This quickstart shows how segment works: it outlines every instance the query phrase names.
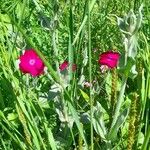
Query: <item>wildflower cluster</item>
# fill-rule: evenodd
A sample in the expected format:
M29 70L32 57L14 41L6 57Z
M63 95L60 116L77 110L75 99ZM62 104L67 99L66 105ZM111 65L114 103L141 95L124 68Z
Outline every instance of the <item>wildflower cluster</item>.
M35 51L34 49L28 49L30 50L25 50L25 51L19 58L20 63L19 64L19 69L24 73L28 73L32 75L33 77L38 76L44 73L44 68L45 66L42 60ZM98 62L101 66L101 71L104 72L109 69L112 69L116 67L118 63L120 55L118 52L114 52L112 50L105 52L101 54L100 54ZM66 59L63 63L61 63L59 67L60 71L63 71L67 69L69 65L69 63ZM72 64L72 71L76 71L77 67L76 64Z

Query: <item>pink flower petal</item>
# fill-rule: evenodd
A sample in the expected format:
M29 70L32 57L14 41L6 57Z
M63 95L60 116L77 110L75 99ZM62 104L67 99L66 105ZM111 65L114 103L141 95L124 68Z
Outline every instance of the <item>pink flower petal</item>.
M59 68L61 71L65 70L68 66L68 64L69 66L68 61L65 60L62 64L60 64Z
M35 64L36 69L40 70L44 68L44 65L41 59L39 58L37 58Z
M44 72L44 64L43 62L39 57L36 52L32 49L28 50L26 50L24 54L20 56L19 60L20 59L19 69L24 73L28 73L32 75L33 76L38 76Z
M120 54L118 52L108 51L103 53L99 56L99 61L98 61L100 65L105 65L109 67L109 68L113 68L117 66L119 60Z
M31 70L30 69L30 73L33 77L38 76L40 75L39 71L34 68Z
M62 71L68 68L69 65L68 61L65 60L61 65L60 63L59 69ZM76 64L72 64L72 69L73 73L75 70L76 72L77 66Z

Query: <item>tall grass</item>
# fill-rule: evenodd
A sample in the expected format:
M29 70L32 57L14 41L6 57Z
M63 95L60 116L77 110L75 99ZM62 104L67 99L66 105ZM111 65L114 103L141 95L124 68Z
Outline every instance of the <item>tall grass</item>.
M79 149L77 150L88 149L94 150L103 149L119 149L140 149L145 150L150 148L150 120L149 112L150 104L150 57L149 44L150 29L149 25L150 5L147 1L135 0L127 1L119 0L104 0L100 1L92 0L85 1L75 0L68 0L64 1L58 0L50 1L52 0L16 0L1 0L0 3L0 128L0 149L32 149L45 150L50 149L54 150L59 149ZM18 67L18 59L25 49L29 49L33 47L43 61L47 68L44 74L38 77L33 77L28 74L22 74ZM101 53L111 49L118 51L121 56L118 67L114 70L110 70L102 73L99 67L98 58ZM143 10L140 12L143 17L140 27L134 32L127 33L128 29L122 27L119 23L119 18L125 19L129 11L132 10L138 19L139 9L143 2ZM60 71L59 66L64 60L68 60L70 66L64 71ZM137 52L134 57L126 52L137 47ZM127 23L131 30L132 17ZM76 71L71 70L74 63L77 67ZM90 88L84 85L85 82L89 82ZM136 67L134 71L133 65Z

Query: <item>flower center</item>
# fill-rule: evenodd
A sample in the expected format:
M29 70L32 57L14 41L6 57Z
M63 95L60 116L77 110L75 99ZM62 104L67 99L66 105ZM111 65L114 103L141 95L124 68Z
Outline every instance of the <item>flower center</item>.
M33 66L35 63L35 59L30 59L29 64Z

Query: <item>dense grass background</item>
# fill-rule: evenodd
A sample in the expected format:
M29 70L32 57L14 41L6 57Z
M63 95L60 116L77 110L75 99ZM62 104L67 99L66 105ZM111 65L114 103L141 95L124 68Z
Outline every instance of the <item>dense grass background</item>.
M77 149L81 150L85 149L98 150L102 149L107 150L124 150L139 149L146 150L150 149L150 109L150 36L150 5L148 1L136 0L129 1L125 0L52 0L1 0L0 3L0 133L0 149L11 150L29 149L40 150L54 149L67 150ZM121 55L120 65L124 57L126 50L122 31L119 28L116 16L122 18L132 9L137 15L142 2L144 5L142 12L143 16L141 26L139 30L136 34L136 39L138 42L137 49L137 53L134 61L127 60L136 66L136 75L133 79L134 72L130 77L130 65L124 68L120 66L116 69L101 74L98 62L99 54L110 49L116 49ZM45 63L48 69L45 74L35 78L29 75L22 74L17 67L17 61L24 49L34 48ZM113 114L118 102L118 96L122 88L124 81L122 78L127 72L127 77L124 85L125 89L121 98L122 99L121 108L118 115ZM71 67L63 73L59 71L59 66L64 60L68 60L70 64L77 64L77 70L73 73ZM92 83L92 87L84 87L85 81ZM115 115L117 120L112 124Z

